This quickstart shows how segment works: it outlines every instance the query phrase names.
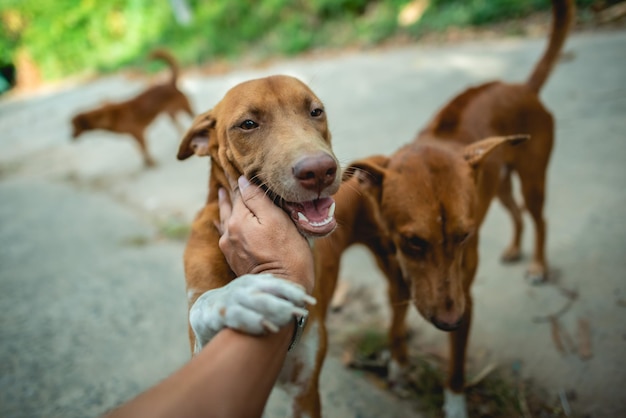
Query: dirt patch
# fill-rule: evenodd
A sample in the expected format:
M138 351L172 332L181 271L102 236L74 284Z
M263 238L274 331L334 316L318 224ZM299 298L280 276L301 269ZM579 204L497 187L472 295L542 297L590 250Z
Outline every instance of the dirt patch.
M350 289L345 302L341 307L330 312L327 322L329 333L329 354L342 359L344 366L363 376L372 384L393 394L399 398L413 402L416 410L428 416L440 416L443 403L443 384L445 380L448 357L445 347L435 346L421 338L419 331L413 328L409 332L409 366L402 386L391 387L387 382L387 368L390 358L387 334L387 322L385 312L377 301L371 289L364 286L357 286ZM469 415L475 417L543 417L550 418L579 416L572 413L570 402L576 401L576 393L572 391L561 391L556 398L534 380L522 377L523 363L518 360L505 364L497 364L490 360L487 352L469 352L466 367L468 371L466 394Z

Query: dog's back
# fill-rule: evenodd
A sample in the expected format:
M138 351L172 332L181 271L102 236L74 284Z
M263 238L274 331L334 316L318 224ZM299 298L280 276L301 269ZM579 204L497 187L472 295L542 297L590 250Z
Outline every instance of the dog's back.
M485 162L483 180L485 184L479 186L480 200L479 219L485 215L492 197L498 194L509 211L516 212L513 216L517 225L521 216L514 206L510 191L510 174L516 172L521 178L526 195L525 200L537 222L539 222L545 187L545 176L554 142L554 120L552 114L541 102L539 94L556 63L572 23L575 7L572 0L553 0L553 20L548 46L524 83L489 82L466 90L454 98L442 108L416 137L416 141L432 140L451 141L466 145L476 142L488 137L502 135L527 134L532 139L516 147L504 147ZM540 281L545 279L545 268L539 268L534 274ZM506 171L503 184L498 181L503 166Z
M153 166L155 163L149 152L144 134L146 129L160 113L166 113L182 135L183 128L177 118L178 112L184 112L193 117L193 111L187 98L177 87L179 68L174 58L167 51L157 50L150 54L150 58L163 60L170 68L171 75L168 81L150 86L140 94L128 100L114 103L106 103L95 109L77 114L71 120L73 128L72 136L75 141L84 132L94 130L103 130L123 134L128 134L135 139L140 148L146 166Z
M171 54L164 50L160 49L151 53L149 57L153 59L161 60L167 64L170 70L170 78L166 81L152 86L134 98L118 104L125 108L131 113L133 118L139 118L142 124L147 126L162 112L174 113L178 111L183 111L193 116L191 107L185 95L178 89L177 84L178 78L180 71L178 64Z
M467 144L494 134L513 133L529 133L534 130L533 117L538 111L546 111L538 96L556 63L572 23L575 7L571 0L553 0L553 21L548 46L524 83L507 83L496 81L487 83L468 89L454 98L442 108L418 135L417 139L422 138L452 140ZM485 113L486 107L493 110Z
M102 129L120 133L131 133L142 132L161 112L166 112L172 116L179 111L187 112L191 117L194 115L187 97L178 89L177 84L180 69L174 57L168 52L164 50L156 50L150 54L150 58L164 61L170 69L170 76L168 80L151 86L133 98L123 101L105 104L95 109L77 114L72 121L75 129L74 137L78 136L82 131L94 129Z

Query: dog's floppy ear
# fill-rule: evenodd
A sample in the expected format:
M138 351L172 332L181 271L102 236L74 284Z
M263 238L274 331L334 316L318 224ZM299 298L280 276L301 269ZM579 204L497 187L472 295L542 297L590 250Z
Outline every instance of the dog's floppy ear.
M389 160L388 156L376 155L360 160L358 160L352 163L345 169L342 177L342 181L345 181L355 176L359 182L359 183L369 185L381 185Z
M177 157L180 161L186 159L193 155L202 156L209 156L209 141L210 135L214 134L212 131L215 125L215 119L212 115L211 110L196 117L193 122L192 125L182 139L178 152Z
M478 167L481 163L489 154L500 146L504 144L517 145L529 139L531 137L526 134L516 134L514 135L489 137L466 146L463 153L465 159L473 168Z
M382 195L382 184L387 171L387 167L389 163L389 158L381 155L376 155L352 163L345 169L343 176L343 182L353 177L357 179L359 189L366 195L368 195L379 203Z

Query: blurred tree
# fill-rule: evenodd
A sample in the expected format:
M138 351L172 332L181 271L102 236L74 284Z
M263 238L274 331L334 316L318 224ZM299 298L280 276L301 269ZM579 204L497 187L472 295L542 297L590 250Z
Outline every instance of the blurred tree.
M484 24L507 18L517 18L539 9L549 9L549 0L166 0L0 0L0 64L15 63L18 51L33 62L44 79L53 79L84 72L110 71L142 60L155 47L170 48L183 64L199 64L215 58L236 59L246 53L253 53L257 58L281 54L294 54L312 48L329 46L336 47L354 43L369 44L376 43L398 34L405 34L417 38L425 32L463 26ZM418 18L398 19L411 2L419 6ZM590 6L595 0L577 0L578 6Z

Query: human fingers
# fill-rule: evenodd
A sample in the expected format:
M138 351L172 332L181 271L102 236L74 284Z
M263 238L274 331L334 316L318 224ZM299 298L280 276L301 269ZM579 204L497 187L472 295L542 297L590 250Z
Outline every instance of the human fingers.
M297 306L289 301L268 293L246 294L240 301L241 305L262 315L268 321L281 327L287 324L292 318L306 315L308 311L302 307Z
M269 293L289 301L298 306L303 306L304 304L315 305L317 300L308 294L303 286L286 279L280 278L268 273L261 274L241 276L240 279L245 279L247 281L247 285L253 288L258 292Z
M268 324L269 321L260 313L240 305L236 305L228 309L223 319L226 327L240 331L248 334L257 335L262 335L268 331L276 332L279 328L273 324Z
M243 203L256 218L261 218L271 216L275 214L283 214L284 212L279 208L268 198L263 190L259 187L251 184L245 177L241 176L238 180L238 184Z

